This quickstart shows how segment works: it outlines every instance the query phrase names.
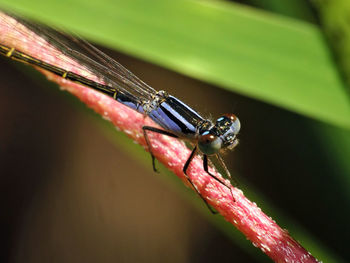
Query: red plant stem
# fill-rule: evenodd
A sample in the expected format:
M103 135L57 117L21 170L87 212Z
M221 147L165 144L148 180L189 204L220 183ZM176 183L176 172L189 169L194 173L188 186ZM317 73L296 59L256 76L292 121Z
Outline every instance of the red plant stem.
M282 229L269 217L262 212L255 203L247 199L239 189L232 187L232 196L229 189L216 181L203 170L202 160L197 156L190 165L188 172L190 178L201 194L225 219L241 231L254 245L260 249L276 262L317 262L317 260L290 236L287 231ZM157 126L151 119L119 103L113 99L94 90L72 82L52 74L44 70L38 69L51 80L57 83L66 90L78 97L83 102L112 123L131 138L147 150L146 144L142 130L142 126ZM73 72L83 75L98 81L98 78L86 69L67 57L44 40L10 17L0 12L0 43L25 53L36 58ZM149 133L153 152L156 158L183 180L185 184L189 185L182 171L184 164L190 153L182 141L155 133ZM212 167L211 172L221 177Z

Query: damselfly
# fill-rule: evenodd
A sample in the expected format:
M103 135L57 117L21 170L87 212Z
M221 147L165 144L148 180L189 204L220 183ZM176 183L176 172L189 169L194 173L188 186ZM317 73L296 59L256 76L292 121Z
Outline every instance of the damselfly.
M43 60L34 57L24 53L10 46L0 44L0 53L7 57L48 71L58 76L99 91L140 113L147 115L162 128L143 126L143 132L152 160L152 167L156 172L155 158L152 152L152 144L148 137L149 131L189 141L194 147L183 167L183 172L187 179L203 200L209 206L187 174L188 167L196 154L200 152L203 156L203 168L208 174L220 183L230 189L223 181L208 171L208 156L216 156L227 176L232 179L229 172L219 152L224 149L233 149L238 143L237 135L240 129L240 120L233 114L226 114L220 117L214 122L205 118L180 100L170 95L165 91L156 91L120 64L87 42L79 38L67 35L48 27L27 21L21 18L3 13L3 15L11 17L15 22L17 26L15 30L19 30L18 23L23 28L22 33L26 35L28 31L38 35L71 60L87 69L94 77L87 75L80 75Z

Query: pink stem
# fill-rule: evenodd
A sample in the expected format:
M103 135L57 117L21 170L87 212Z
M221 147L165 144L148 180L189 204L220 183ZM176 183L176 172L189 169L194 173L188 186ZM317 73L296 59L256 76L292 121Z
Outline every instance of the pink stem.
M232 187L232 196L229 189L216 181L203 170L202 160L197 156L190 165L188 172L190 178L203 197L213 207L229 222L241 231L254 245L259 248L276 262L319 262L290 236L288 232L279 227L273 220L262 212L255 203L247 199L239 189ZM94 90L72 82L57 76L44 70L38 69L51 80L57 83L66 90L78 97L83 102L112 123L131 138L147 150L142 130L142 126L157 126L151 119L119 103L113 99ZM14 48L36 58L65 69L88 77L93 80L102 82L85 68L67 57L44 40L10 17L0 12L0 43L8 47ZM189 185L182 171L185 162L191 153L182 141L155 133L150 132L149 136L152 143L152 150L156 158L183 180L185 184ZM220 177L213 167L211 172Z

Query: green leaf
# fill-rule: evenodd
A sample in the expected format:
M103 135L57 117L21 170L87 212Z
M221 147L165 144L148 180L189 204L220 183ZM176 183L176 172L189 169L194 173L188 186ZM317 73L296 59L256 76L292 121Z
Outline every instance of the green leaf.
M313 25L224 2L174 1L155 0L149 1L134 0L130 1L69 1L49 2L41 0L23 1L2 0L2 5L19 11L43 22L66 28L107 46L118 49L181 73L284 108L319 120L350 129L350 107L344 85L337 71L319 28Z
M305 3L305 0L287 0L283 1L277 0L267 0L263 1L255 0L248 0L249 3L260 8L287 16L307 21L311 22L315 22L315 16L312 11L311 6Z

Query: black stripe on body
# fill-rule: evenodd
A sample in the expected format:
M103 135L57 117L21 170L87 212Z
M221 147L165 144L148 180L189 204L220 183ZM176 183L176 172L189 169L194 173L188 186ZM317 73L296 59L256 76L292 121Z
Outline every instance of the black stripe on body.
M185 134L183 135L193 134L193 132L191 129L190 130L186 124L170 111L162 105L160 105L159 108L166 114L169 119L181 129L181 133ZM169 124L167 129L172 130Z
M163 128L175 134L179 137L190 139L193 139L198 132L199 127L203 121L203 118L191 108L176 98L169 95L160 105L150 112L149 115L151 118Z

